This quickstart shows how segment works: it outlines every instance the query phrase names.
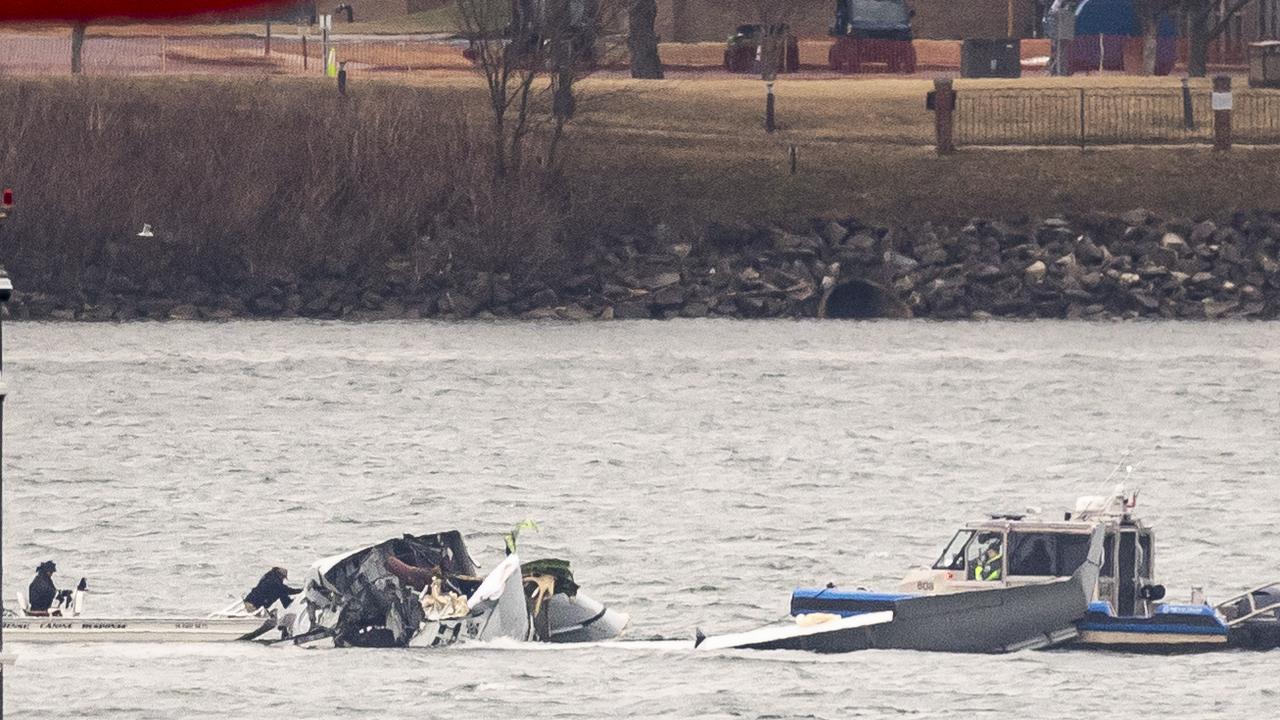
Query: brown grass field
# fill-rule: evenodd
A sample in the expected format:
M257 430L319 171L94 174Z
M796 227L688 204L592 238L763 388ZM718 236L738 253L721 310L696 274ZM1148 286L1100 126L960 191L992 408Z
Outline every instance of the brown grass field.
M612 196L604 207L630 206L654 219L683 219L697 224L710 219L795 219L851 215L886 224L916 224L927 221L960 222L972 217L1044 216L1062 212L1115 211L1144 207L1163 214L1193 216L1237 208L1280 207L1280 148L1242 148L1218 154L1203 146L1030 149L964 149L952 156L938 157L931 146L933 116L923 108L929 81L896 79L781 82L778 88L779 133L768 135L762 129L763 94L760 81L676 81L653 85L601 78L588 81L585 89L599 93L598 103L587 103L576 134L582 180ZM1075 87L1151 86L1151 78L1101 78L1022 80L1020 86ZM1007 85L1009 81L958 81L958 89ZM789 175L788 145L798 145L799 173ZM1177 80L1163 79L1157 83L1176 87Z

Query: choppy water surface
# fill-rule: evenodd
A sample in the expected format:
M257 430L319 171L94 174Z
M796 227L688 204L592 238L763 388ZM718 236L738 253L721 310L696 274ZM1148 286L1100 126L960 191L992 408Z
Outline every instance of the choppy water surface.
M233 323L224 325L9 325L6 338L5 598L24 588L39 560L56 558L63 584L87 574L102 613L202 613L224 605L273 563L301 570L315 558L403 532L463 528L477 560L489 567L500 558L500 534L523 517L537 518L544 530L523 537L524 554L570 557L587 592L633 614L632 639L689 637L696 625L712 631L744 629L784 616L792 585L829 581L889 587L909 565L933 559L958 523L987 511L1039 505L1055 513L1081 493L1101 492L1116 462L1131 449L1144 514L1160 528L1157 570L1175 598L1201 583L1216 597L1280 575L1276 462L1280 436L1280 324L1011 324L674 322L567 325ZM976 657L881 651L830 658L788 653L692 655L677 648L640 644L582 648L472 647L438 651L309 651L248 646L12 646L20 661L6 673L5 707L13 716L423 717L1013 717L1118 715L1242 717L1275 710L1277 654L1157 658L1069 653Z

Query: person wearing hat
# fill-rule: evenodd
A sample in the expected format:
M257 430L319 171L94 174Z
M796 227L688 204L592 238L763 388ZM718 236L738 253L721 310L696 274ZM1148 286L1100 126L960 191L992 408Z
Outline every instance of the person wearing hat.
M288 608L292 600L292 596L302 591L298 588L293 588L285 584L287 577L287 569L278 566L272 568L262 576L257 584L244 599L244 606L247 612L255 612L260 609L269 607L279 601L284 608Z
M58 591L53 582L52 576L56 571L56 565L52 560L41 563L38 567L36 576L29 586L28 595L28 602L29 610L32 615L48 615L58 595Z
M1000 538L996 537L990 540L974 568L974 580L987 581L997 581L1002 579L1003 561L1004 556L1002 550Z

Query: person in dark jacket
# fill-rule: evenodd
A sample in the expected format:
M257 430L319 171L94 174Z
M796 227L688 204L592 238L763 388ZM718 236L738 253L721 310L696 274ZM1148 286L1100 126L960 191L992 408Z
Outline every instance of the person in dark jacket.
M291 603L292 596L301 592L301 588L293 588L285 584L287 577L287 570L282 567L273 567L266 573L262 577L244 599L245 609L250 612L255 612L260 609L269 607L278 600L286 609Z
M52 576L56 571L56 564L52 561L45 561L38 566L36 576L29 586L28 595L28 608L32 615L48 615L58 595L58 591L52 580Z

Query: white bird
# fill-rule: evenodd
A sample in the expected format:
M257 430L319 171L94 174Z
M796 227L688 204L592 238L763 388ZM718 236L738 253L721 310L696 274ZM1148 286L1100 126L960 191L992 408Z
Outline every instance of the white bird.
M149 238L154 237L154 233L150 224L144 223L141 231L137 235L138 237Z

